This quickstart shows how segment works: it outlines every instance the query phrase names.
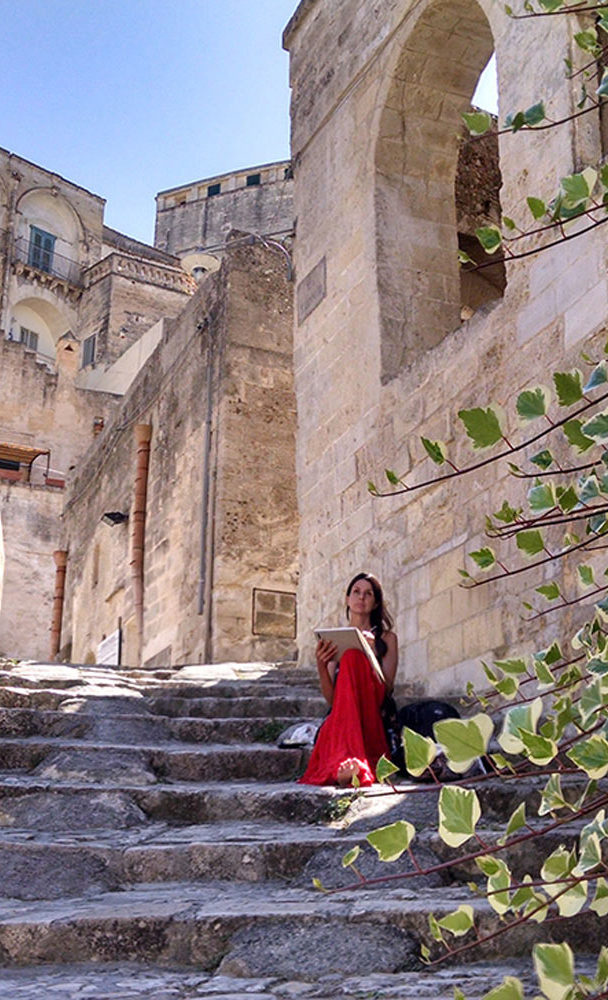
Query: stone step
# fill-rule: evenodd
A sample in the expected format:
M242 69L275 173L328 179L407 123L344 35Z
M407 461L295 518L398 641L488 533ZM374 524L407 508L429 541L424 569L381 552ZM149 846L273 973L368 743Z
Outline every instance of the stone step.
M158 695L147 698L148 708L152 713L168 717L200 717L208 719L222 717L264 717L269 720L278 717L288 716L294 720L323 717L327 710L327 704L320 695L311 695L286 698L270 696L266 697L242 697L220 698L212 696L187 698L179 698L168 695Z
M515 958L508 962L478 963L474 965L454 965L428 970L392 973L369 971L362 975L329 972L321 973L315 981L272 976L237 978L190 969L183 970L133 962L100 964L43 965L4 969L0 985L0 997L4 1000L82 1000L86 997L95 1000L188 1000L207 997L216 1000L286 1000L297 997L306 1000L333 1000L337 998L386 1000L453 1000L456 986L471 1000L477 1000L497 986L508 976L521 978L528 997L539 987L531 971L529 961ZM577 954L576 974L594 975L596 963Z
M462 900L460 892L445 887L420 892L403 888L362 889L326 895L307 889L286 888L277 882L244 885L217 881L199 884L181 883L146 884L127 891L99 893L93 897L44 901L0 901L0 964L7 966L53 962L118 961L177 963L236 976L282 975L316 977L329 971L362 975L370 971L392 973L406 969L419 969L420 942L429 941L428 916L431 911L440 917L456 908ZM585 953L591 942L595 949L608 940L608 926L587 911L573 919L546 926L522 925L475 949L476 961L489 960L499 954L503 960L528 954L535 941L568 939L572 947ZM484 899L471 901L482 934L494 933L501 923Z
M204 823L228 819L267 819L308 823L325 822L344 812L350 800L342 790L327 787L319 788L301 785L243 781L158 783L147 786L122 781L99 788L97 782L47 780L23 774L12 775L0 771L0 827L16 826L36 829L44 816L45 830L71 830L83 831L112 826L120 830L144 824L147 819L181 824Z
M108 716L86 711L74 712L24 708L0 708L0 731L4 736L24 738L34 736L97 739L119 743L159 742L173 738L186 743L222 742L227 743L252 742L275 743L277 736L296 721L293 717L286 716L269 719L265 716L244 719L234 718L205 719L201 718L165 718L155 715L122 713Z
M141 746L85 741L76 742L49 738L28 737L23 739L0 739L0 757L5 771L24 770L43 779L78 780L91 781L101 785L116 785L117 781L123 779L130 784L152 784L158 781L205 781L236 780L256 778L262 781L287 781L302 773L305 759L302 749L281 749L263 744L214 744L184 749L174 743L154 746L147 744Z

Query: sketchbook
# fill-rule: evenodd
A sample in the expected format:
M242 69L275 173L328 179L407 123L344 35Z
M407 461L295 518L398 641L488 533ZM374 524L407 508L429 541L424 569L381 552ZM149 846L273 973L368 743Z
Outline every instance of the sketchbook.
M378 660L372 648L366 638L358 628L350 626L333 628L321 627L313 629L317 639L331 642L338 648L338 658L348 649L358 649L366 655L374 671L382 682L386 683Z

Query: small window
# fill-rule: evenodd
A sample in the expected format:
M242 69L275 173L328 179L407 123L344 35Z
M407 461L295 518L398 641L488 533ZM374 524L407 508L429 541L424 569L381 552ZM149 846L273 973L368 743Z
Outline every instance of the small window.
M56 238L55 236L34 226L30 226L30 239L28 257L28 261L29 265L46 272L51 272L53 260L54 247Z
M34 351L38 351L38 334L22 326L20 328L20 342L24 344L27 347Z
M84 339L82 353L82 366L83 368L94 364L95 358L95 348L96 334Z
M221 190L221 184L219 183L208 185L207 190L207 196L210 197L220 194Z
M246 186L259 186L261 183L261 176L260 172L255 174L247 175L246 180Z

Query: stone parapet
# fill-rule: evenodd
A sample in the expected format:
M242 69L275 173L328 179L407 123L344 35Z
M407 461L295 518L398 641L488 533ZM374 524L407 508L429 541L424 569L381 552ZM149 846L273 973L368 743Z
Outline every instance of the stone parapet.
M99 261L87 270L84 275L84 288L90 288L99 281L111 275L118 275L132 280L154 285L187 294L192 294L196 288L196 283L191 277L180 269L119 253L113 252Z

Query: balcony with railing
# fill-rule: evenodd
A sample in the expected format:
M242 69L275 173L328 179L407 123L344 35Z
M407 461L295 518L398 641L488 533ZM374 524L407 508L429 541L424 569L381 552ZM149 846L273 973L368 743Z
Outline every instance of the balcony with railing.
M30 269L39 276L46 275L60 280L78 289L83 288L83 267L77 262L56 252L54 247L40 246L30 238L24 237L18 237L14 242L12 256L12 260L18 264L20 270Z

